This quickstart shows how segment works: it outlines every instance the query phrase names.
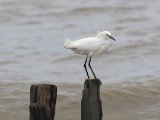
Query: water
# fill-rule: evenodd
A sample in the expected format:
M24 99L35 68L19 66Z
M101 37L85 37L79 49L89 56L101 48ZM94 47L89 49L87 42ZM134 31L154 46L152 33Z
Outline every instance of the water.
M104 114L104 118L112 120L120 119L127 120L127 118L137 120L158 120L160 117L158 113L160 109L158 100L160 95L158 86L159 82L160 63L159 62L160 57L159 53L160 49L159 33L160 27L158 16L160 11L160 1L156 0L154 2L150 0L133 1L121 0L117 1L115 0L101 1L95 0L91 2L82 0L76 1L66 1L62 0L56 1L47 0L43 1L23 0L1 0L0 3L0 73L0 98L0 118L4 118L4 120L11 120L13 117L18 120L28 119L29 89L30 85L34 83L52 83L60 85L59 92L59 101L57 104L57 108L56 119L80 119L80 106L81 92L84 80L86 77L83 65L85 56L76 55L68 50L64 49L63 45L66 38L70 38L72 40L95 35L97 31L107 30L111 31L113 35L118 41L113 42L113 47L104 55L99 58L97 57L93 58L93 67L98 77L103 81L102 92ZM61 113L64 113L62 117Z

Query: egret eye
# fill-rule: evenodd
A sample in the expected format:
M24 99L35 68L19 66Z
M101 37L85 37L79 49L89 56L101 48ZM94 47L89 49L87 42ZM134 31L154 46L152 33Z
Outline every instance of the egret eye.
M107 37L111 37L107 34L106 35Z

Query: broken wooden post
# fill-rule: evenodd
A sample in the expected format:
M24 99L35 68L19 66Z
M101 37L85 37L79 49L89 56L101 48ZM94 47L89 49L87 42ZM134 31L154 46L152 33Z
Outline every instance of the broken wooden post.
M54 85L40 84L42 85L31 85L30 92L30 104L29 108L30 112L30 120L54 120L55 113L55 109L57 94L57 87Z
M86 79L84 84L84 88L82 94L81 109L81 120L102 120L103 113L102 115L102 109L100 97L100 89L101 81L98 79Z

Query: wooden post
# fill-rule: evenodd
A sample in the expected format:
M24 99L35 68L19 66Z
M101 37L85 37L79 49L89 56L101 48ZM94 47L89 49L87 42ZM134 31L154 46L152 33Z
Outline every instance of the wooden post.
M81 109L81 120L102 120L103 113L102 115L102 109L100 97L100 89L101 81L98 79L86 79L84 84L84 88L82 94Z
M57 95L57 87L54 85L40 84L42 85L31 85L30 92L30 104L29 108L30 112L30 120L54 120L55 112L55 107Z

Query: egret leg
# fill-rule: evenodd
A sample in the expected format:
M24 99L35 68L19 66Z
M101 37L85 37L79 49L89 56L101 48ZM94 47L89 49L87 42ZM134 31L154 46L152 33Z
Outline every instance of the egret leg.
M91 57L89 57L89 61L88 65L91 70L93 75L94 75L95 79L97 79L97 78L90 64L91 62Z
M85 61L84 66L88 79L90 78L88 73L86 65L88 58L88 56L87 56Z

